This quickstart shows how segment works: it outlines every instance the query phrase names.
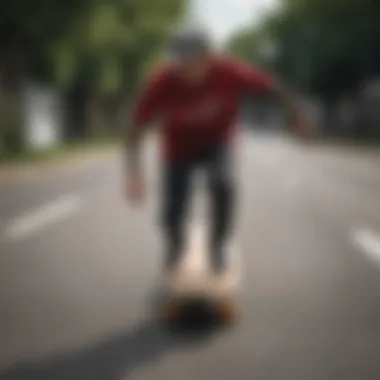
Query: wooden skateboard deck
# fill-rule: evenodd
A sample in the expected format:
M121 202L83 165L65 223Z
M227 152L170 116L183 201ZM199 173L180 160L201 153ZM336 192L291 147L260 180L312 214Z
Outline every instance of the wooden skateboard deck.
M194 313L207 309L212 311L218 318L221 321L230 323L238 316L238 294L240 275L240 271L237 252L232 243L227 250L227 271L223 276L222 281L215 281L215 278L211 275L208 252L205 248L206 234L205 228L199 225L192 228L191 231L188 250L186 251L178 269L178 273L172 279L166 279L164 296L160 306L161 317L168 321L174 321L180 319L190 310Z

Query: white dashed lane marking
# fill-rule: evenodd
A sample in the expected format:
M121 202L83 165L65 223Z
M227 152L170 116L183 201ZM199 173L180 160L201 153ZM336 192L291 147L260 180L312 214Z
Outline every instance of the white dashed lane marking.
M12 240L20 240L26 238L34 233L38 232L51 225L69 217L80 209L80 197L74 194L66 194L68 195L63 195L51 202L45 204L35 209L28 211L23 215L11 221L5 228L5 238Z
M377 233L369 229L358 229L353 233L353 237L355 245L366 255L371 259L379 264L380 264L380 235Z

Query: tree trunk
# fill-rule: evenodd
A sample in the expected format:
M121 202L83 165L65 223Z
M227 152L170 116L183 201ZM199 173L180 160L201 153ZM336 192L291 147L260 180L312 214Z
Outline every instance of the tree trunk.
M86 106L86 136L89 138L101 138L104 134L104 127L106 122L105 117L104 103L102 98L97 94L93 94L95 93L89 95Z
M2 153L11 154L18 154L25 149L24 133L23 94L25 87L25 83L28 76L27 63L27 59L23 53L23 49L16 47L8 47L1 50L0 55L1 57L0 68L0 145Z

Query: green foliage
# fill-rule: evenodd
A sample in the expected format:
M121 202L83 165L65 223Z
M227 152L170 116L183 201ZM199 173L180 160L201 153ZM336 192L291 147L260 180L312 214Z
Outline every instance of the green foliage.
M56 85L63 89L69 89L79 95L79 103L74 100L75 108L82 108L76 113L87 115L90 101L93 97L112 101L102 103L95 117L77 116L72 128L83 128L86 135L93 137L101 128L93 124L101 119L106 121L106 126L111 125L112 116L116 111L115 99L121 100L129 96L136 86L153 60L158 57L170 29L184 16L187 0L11 0L0 2L0 78L5 79L4 94L0 94L0 155L19 154L24 149L22 135L22 109L11 105L22 105L21 90L24 78Z
M231 39L228 43L227 49L235 56L239 58L243 59L247 61L255 61L259 58L259 54L260 32L252 28L246 28L236 33Z
M66 40L64 57L60 57L57 62L59 76L64 84L73 77L100 92L113 93L120 91L129 91L135 87L138 80L142 74L145 63L161 48L169 29L179 18L184 10L181 6L185 2L174 0L160 0L153 2L145 0L114 0L104 4L100 2L93 6L73 29L73 31ZM62 58L69 62L74 62L69 71ZM83 67L91 66L91 79L86 74L87 70Z
M380 73L380 58L379 54L380 38L380 29L378 21L380 17L380 8L375 2L368 0L347 1L343 0L283 0L279 9L274 12L258 26L247 31L239 32L229 43L229 50L246 59L255 60L261 60L258 48L268 37L277 47L277 55L272 59L271 66L275 68L278 73L303 91L316 94L325 98L333 98L340 93L353 90L358 87L360 83L370 77Z
M28 67L28 74L40 80L53 80L63 86L67 86L74 80L86 88L104 93L113 93L130 89L135 85L146 62L158 53L170 27L180 19L185 10L185 0L110 0L106 2L99 0L13 0L0 3L0 44L21 53L22 58Z
M23 142L18 127L22 121L22 113L20 107L20 103L16 96L5 96L0 94L0 113L1 117L0 140L0 158L9 154L10 152L18 154L23 150Z

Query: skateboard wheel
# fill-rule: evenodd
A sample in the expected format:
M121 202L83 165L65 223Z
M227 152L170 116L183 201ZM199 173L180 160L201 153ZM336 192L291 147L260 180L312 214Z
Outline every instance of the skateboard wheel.
M176 320L180 318L181 312L180 304L177 302L173 300L165 302L160 311L161 317L163 320L171 322Z
M225 324L229 324L231 323L238 318L238 312L236 304L232 301L228 300L224 300L219 303L218 307L218 311L219 317L222 323Z

